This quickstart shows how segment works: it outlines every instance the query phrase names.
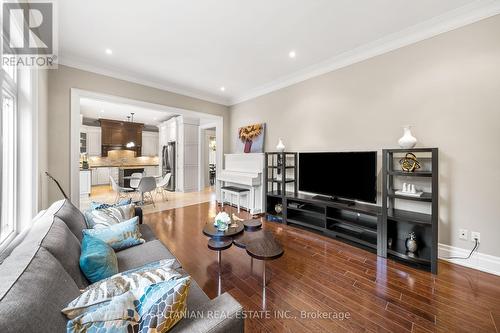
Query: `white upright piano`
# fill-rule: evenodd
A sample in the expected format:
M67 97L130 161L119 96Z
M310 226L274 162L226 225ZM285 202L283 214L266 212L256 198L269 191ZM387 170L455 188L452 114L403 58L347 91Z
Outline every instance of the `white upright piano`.
M251 191L248 196L241 199L241 206L247 208L251 214L258 214L264 212L264 178L264 165L265 159L263 153L249 153L247 154L224 154L224 164L225 168L217 174L216 185L217 195L217 199L220 203L221 197L220 188L224 186L235 186L243 188L247 188Z

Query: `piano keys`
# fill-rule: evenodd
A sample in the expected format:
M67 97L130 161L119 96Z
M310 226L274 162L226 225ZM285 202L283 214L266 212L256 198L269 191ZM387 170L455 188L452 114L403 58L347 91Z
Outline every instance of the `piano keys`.
M250 189L250 193L246 198L242 198L241 206L247 209L252 214L259 214L264 212L263 206L264 202L264 164L265 158L263 153L252 153L248 154L224 154L224 169L217 173L216 185L217 197L217 201L220 202L221 198L220 188L224 186L233 186Z

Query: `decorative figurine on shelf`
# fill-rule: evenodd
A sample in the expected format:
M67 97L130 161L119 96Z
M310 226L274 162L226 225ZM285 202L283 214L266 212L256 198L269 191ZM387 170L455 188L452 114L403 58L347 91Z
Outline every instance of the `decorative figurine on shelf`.
M405 126L404 129L404 134L398 141L398 143L402 149L410 149L414 148L417 142L417 139L412 135L411 130L411 126Z
M281 213L283 209L283 205L281 203L277 203L279 204L276 204L274 208L276 213L278 214L282 214Z
M410 232L409 234L409 238L407 238L405 244L408 251L409 253L410 251L410 255L415 255L418 249L418 244L416 238L415 232Z
M400 164L403 171L408 172L413 172L416 170L421 168L420 162L417 160L416 156L412 153L407 153L404 158L400 159L399 164Z
M401 195L413 197L419 197L423 195L423 192L421 191L417 191L417 190L414 184L404 183L403 182L402 189L400 190L395 191L396 196L397 195Z
M216 226L219 231L225 231L227 230L230 223L231 223L231 219L229 215L225 212L221 212L217 214L214 220L214 226Z
M279 154L277 156L277 174L280 175L281 173L281 169L283 162L281 153L283 153L285 149L285 145L283 143L281 137L276 147L276 148Z

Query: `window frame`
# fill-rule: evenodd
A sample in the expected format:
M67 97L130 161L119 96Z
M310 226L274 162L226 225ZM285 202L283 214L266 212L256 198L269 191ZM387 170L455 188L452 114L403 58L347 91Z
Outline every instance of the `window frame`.
M18 88L19 69L16 65L13 78L2 66L0 66L0 155L0 250L10 242L18 234L17 207L17 164L18 142L18 103L19 99ZM5 119L3 111L4 95L5 93L12 99L13 107L12 105L13 112L9 117L9 124L5 124ZM4 165L7 161L3 157L7 153L10 161L8 165L9 171L9 189L8 193L4 193L4 186L6 186L6 180L4 179ZM5 140L4 126L12 126L12 132L9 131L9 139ZM5 225L4 218L9 219L9 230L7 235L5 231L1 232ZM0 56L3 56L4 43L1 43L0 50ZM5 146L6 140L10 147ZM3 35L1 39L3 42Z

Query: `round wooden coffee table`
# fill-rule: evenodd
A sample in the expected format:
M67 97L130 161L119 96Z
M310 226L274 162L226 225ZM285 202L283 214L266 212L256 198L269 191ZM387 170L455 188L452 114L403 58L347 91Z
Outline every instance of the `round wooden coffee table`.
M227 230L223 231L218 230L216 226L211 222L207 222L204 227L203 229L203 233L207 236L216 239L226 238L230 238L239 234L243 232L244 231L244 227L243 223L239 221L234 221L237 225L236 227L232 227L230 226Z

